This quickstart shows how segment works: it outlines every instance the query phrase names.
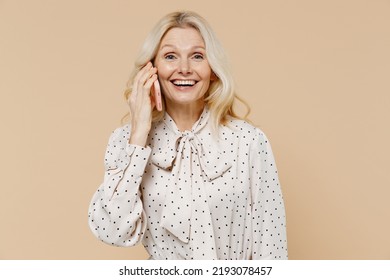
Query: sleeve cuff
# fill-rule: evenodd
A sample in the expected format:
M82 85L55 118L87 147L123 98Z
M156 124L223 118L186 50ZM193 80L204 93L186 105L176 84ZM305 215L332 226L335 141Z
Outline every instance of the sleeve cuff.
M134 172L135 175L142 176L144 173L147 162L148 163L150 155L151 155L151 149L149 146L145 147L140 146L132 144L127 144L126 148L126 152L130 158L130 162L131 168Z

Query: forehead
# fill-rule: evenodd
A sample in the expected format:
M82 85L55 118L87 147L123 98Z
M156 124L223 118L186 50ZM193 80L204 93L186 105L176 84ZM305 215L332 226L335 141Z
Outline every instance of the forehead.
M204 41L199 31L194 28L190 27L186 27L182 28L180 27L176 27L169 30L163 37L160 44L160 49L167 45L173 46L177 48L182 48L184 49L196 47L205 47Z

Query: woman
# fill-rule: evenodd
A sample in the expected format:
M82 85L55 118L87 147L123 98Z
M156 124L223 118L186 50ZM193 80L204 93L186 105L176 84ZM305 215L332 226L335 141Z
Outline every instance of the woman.
M119 246L132 246L142 242L152 259L287 259L287 249L284 206L276 168L270 145L264 133L235 115L232 108L235 96L224 53L213 32L203 18L193 12L178 12L167 15L159 22L146 40L125 94L130 106L131 120L129 124L115 130L109 140L105 160L106 171L104 181L92 198L89 211L89 222L92 232L101 240L109 244Z

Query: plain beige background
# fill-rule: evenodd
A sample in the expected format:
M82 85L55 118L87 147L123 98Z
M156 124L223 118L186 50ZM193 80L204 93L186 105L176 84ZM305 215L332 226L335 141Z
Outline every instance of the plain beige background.
M120 125L120 120L127 110L122 94L139 47L154 24L166 13L181 9L194 10L204 16L214 28L228 53L239 92L252 106L251 118L270 138L278 166L287 211L289 259L390 259L390 128L390 1L384 0L209 1L162 1L88 0L56 1L0 0L0 56L1 130L0 259L142 259L148 257L143 248L116 248L101 243L90 232L87 223L87 211L90 198L103 179L103 158L108 138L112 130Z

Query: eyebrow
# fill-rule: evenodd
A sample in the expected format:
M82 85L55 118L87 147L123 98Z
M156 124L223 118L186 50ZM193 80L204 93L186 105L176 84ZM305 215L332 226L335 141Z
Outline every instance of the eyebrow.
M160 50L161 50L168 47L175 49L176 49L176 46L175 46L171 44L166 44L162 46L161 45ZM205 49L205 47L201 46L195 46L190 49L200 49L198 48L202 49Z

